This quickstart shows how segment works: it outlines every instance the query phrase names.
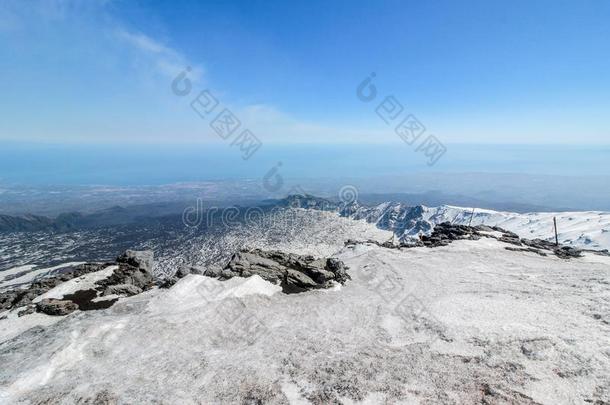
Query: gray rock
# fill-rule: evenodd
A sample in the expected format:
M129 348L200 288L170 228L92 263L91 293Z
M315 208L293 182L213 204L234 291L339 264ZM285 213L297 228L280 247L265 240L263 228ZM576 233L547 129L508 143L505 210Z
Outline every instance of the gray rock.
M212 265L205 269L203 273L205 276L217 278L221 276L223 270L222 267L216 265Z
M198 266L180 266L174 275L176 278L180 279L185 277L190 274L200 275L204 275L206 269L202 267Z
M492 232L495 230L491 227L486 225L481 224L481 225L474 226L475 230L482 232Z
M582 256L582 251L579 249L568 246L564 246L559 248L554 249L554 253L559 257L563 259L577 258Z
M154 257L154 252L150 250L140 251L128 250L116 258L116 262L120 264L126 264L133 267L143 270L151 274L153 273Z
M179 280L177 277L173 276L172 277L168 277L159 281L158 280L157 286L158 284L159 288L166 289L173 287Z
M342 284L351 277L346 273L348 269L342 261L336 258L328 258L326 261L326 269L335 275L335 281L342 283Z
M204 267L198 266L191 266L190 269L190 274L200 275L204 275L204 274L206 270Z
M312 279L305 274L296 270L290 269L286 269L286 277L285 282L290 288L292 292L300 292L308 290L317 288L318 284Z
M281 286L285 293L298 293L314 289L327 288L331 286L333 281L344 283L350 278L347 272L347 268L340 260L332 258L328 259L318 259L308 255L304 256L276 251L264 251L257 249L250 251L243 251L235 253L229 262L221 272L216 269L207 269L205 275L211 275L218 276L221 280L236 277L249 277L253 275L258 275L268 281Z
M112 285L129 284L144 290L151 288L154 284L153 268L154 262L153 251L138 251L128 250L118 257L117 261L119 268L115 270L111 276L106 279L98 281L97 284L104 288Z
M20 287L0 293L0 311L18 307L25 306L31 303L33 299L45 293L51 289L64 282L89 273L101 270L112 263L86 263L80 265L61 268L55 273L45 278L35 281L25 288Z
M131 284L118 284L116 285L112 285L107 287L102 295L108 296L106 295L119 295L130 296L139 294L144 291L140 288Z
M176 271L173 276L179 279L183 278L190 274L191 274L190 269L190 267L186 266L180 266Z
M22 317L22 316L34 313L36 310L36 306L34 305L28 305L28 306L21 310L17 313L18 317Z
M59 316L67 315L73 312L78 309L78 305L71 301L67 300L61 300L49 298L51 299L42 299L40 302L36 304L36 311L44 313L48 315Z

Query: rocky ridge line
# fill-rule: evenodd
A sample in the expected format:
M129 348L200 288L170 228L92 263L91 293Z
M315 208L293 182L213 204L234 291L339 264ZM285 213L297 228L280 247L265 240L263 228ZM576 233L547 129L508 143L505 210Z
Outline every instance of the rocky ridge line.
M446 246L457 240L478 240L482 238L491 238L514 246L505 247L505 249L513 251L523 251L535 253L545 257L549 254L553 254L562 259L567 259L581 257L584 251L602 255L610 255L607 251L602 251L579 249L570 246L558 245L548 241L540 239L532 239L520 238L517 234L495 226L492 227L484 225L471 226L465 225L456 225L448 222L444 222L435 226L430 236L422 235L419 240L406 241L402 240L396 243L392 240L380 243L372 240L363 241L349 240L345 242L346 246L364 243L374 244L382 247L395 249L419 247L425 247L432 248ZM494 233L500 233L500 236L494 235Z

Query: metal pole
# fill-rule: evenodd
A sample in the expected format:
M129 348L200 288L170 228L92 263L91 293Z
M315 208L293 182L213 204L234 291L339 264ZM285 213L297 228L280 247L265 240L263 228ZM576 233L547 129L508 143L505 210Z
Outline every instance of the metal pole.
M558 241L557 224L556 217L553 217L554 228L555 238L556 246L560 245L559 244Z
M476 208L473 208L469 222L468 226L471 226L471 223L474 215L475 209Z

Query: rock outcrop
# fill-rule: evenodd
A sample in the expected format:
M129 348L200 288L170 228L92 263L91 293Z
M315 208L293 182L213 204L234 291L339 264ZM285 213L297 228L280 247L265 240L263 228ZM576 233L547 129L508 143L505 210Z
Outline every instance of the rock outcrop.
M171 288L178 280L183 278L190 274L203 275L206 273L206 269L202 267L198 266L191 266L181 265L178 269L173 276L165 278L166 279L159 280L158 285L161 288ZM207 271L211 274L210 270ZM216 277L215 275L211 277Z
M268 281L281 286L284 293L298 293L314 289L330 288L334 282L345 283L350 277L347 273L347 267L340 260L333 258L322 259L307 255L300 255L275 251L265 251L257 249L249 251L242 251L235 253L226 266L220 272L216 268L204 274L224 280L234 277L249 277L255 274Z
M131 285L143 291L151 288L154 284L153 268L154 260L154 256L152 251L138 251L128 250L116 259L118 267L111 276L106 279L98 281L97 284L107 290L107 287L119 285Z
M77 304L69 300L49 299L44 299L35 305L38 312L44 313L48 315L59 316L67 315L73 312L79 308Z
M369 240L362 242L351 240L345 242L346 246L362 243L374 244L381 247L398 249L402 248L423 247L433 248L445 246L457 240L477 240L483 238L492 238L504 243L512 245L506 247L507 250L516 251L530 252L545 256L548 254L555 254L558 258L567 259L581 257L583 250L568 246L556 245L555 243L539 239L535 239L531 240L520 237L514 233L495 226L478 225L474 226L452 224L448 222L444 222L435 226L430 235L421 235L419 240L394 242L392 241L381 242ZM606 252L592 251L593 253L606 255Z
M136 251L128 250L117 258L115 263L89 263L66 268L55 274L51 274L26 286L22 286L0 293L0 311L24 307L19 313L24 314L30 313L34 307L36 311L52 315L66 315L77 309L86 310L102 309L110 306L118 299L101 299L102 296L130 296L138 294L154 286L153 268L154 260L153 251ZM112 265L119 265L108 278L98 281L94 289L76 291L59 299L43 299L35 305L31 305L35 298L49 291L62 283L89 273L100 271Z
M17 288L0 293L0 311L25 306L32 303L32 300L38 296L43 294L62 283L89 273L99 271L113 263L87 263L62 269L61 272L34 282L24 288Z

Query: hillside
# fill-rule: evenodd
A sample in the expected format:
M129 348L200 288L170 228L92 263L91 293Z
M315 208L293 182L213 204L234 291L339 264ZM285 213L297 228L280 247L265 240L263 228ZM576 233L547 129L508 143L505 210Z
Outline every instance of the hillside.
M327 213L323 224L297 228L275 244L267 239L264 247L304 254L331 254L346 264L351 279L334 289L287 294L257 276L222 281L191 273L169 289L154 289L119 301L109 309L75 312L66 316L50 316L38 313L18 317L13 311L0 321L0 401L4 403L142 403L146 402L217 403L398 403L517 403L522 404L607 403L610 399L610 356L608 352L610 258L585 252L584 257L567 260L505 249L508 245L494 239L460 240L439 248L389 249L366 243L343 247L344 235L358 229L361 236L384 241L385 234ZM326 244L318 249L321 234Z

